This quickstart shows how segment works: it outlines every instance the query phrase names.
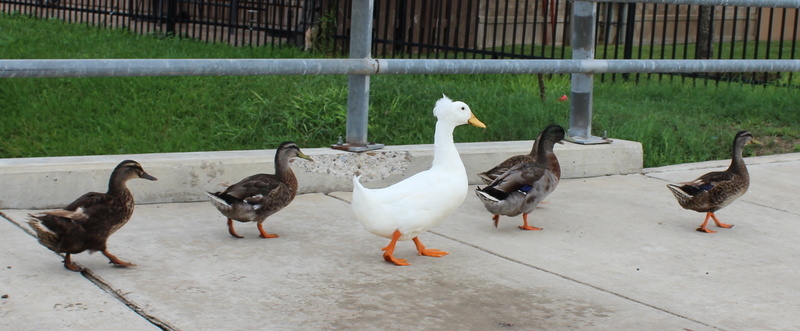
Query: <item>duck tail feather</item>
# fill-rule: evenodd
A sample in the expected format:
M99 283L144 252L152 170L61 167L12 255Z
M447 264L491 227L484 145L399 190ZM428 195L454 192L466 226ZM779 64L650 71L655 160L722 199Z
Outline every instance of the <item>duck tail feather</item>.
M226 211L231 209L232 207L229 203L217 194L209 192L206 192L206 194L210 199L212 203L218 210L222 211Z
M502 191L490 186L482 188L478 188L477 191L479 195L486 198L490 200L497 201L504 200L509 197L509 193Z

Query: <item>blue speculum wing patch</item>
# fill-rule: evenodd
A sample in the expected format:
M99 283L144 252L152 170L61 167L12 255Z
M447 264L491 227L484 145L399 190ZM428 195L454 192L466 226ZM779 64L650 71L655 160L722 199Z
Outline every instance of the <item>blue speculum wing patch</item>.
M707 191L713 188L714 186L714 185L707 183L706 184L700 185L699 188Z

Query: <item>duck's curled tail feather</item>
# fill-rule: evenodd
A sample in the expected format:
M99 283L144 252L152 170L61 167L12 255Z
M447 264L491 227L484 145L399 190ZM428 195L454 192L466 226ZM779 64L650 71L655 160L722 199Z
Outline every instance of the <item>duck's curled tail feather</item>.
M223 212L229 211L232 209L232 205L230 204L225 200L216 194L210 192L206 192L207 196L212 200L210 200L215 207L219 210Z

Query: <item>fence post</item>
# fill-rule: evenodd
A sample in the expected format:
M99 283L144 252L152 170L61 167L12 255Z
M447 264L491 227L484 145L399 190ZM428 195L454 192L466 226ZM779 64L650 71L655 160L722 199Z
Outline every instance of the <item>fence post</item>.
M635 16L637 4L635 3L629 3L627 7L626 25L625 34L625 39L624 52L623 59L633 59L633 50L635 27ZM624 81L628 80L630 76L630 73L623 73L622 76Z
M177 0L167 0L167 22L166 33L171 36L177 35L176 34L177 7ZM160 8L160 3L159 1L158 15L160 20L162 8Z
M368 114L370 81L370 75L350 75L348 83L348 103L346 127L346 140L344 144L338 142L333 148L356 152L382 148L385 145L370 143L367 140ZM365 59L371 58L372 30L372 24L374 0L353 0L352 4L350 50L350 58Z
M590 144L609 143L607 139L591 136L592 103L593 89L593 74L572 73L571 80L570 117L568 135L571 141L582 144ZM595 2L576 0L573 5L572 19L572 60L585 60L594 58L594 51L596 12L596 6Z

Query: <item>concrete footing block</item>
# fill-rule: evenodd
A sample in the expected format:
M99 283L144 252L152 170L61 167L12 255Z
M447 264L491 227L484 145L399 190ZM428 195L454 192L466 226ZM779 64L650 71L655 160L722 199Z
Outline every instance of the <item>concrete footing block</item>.
M0 159L0 209L41 209L62 207L87 191L105 192L111 170L121 161L131 159L140 162L146 171L156 177L159 181L133 180L128 184L138 204L202 201L208 199L203 192L224 190L226 184L232 184L251 174L274 172L274 150L238 151L204 152L35 158ZM366 187L384 187L408 177L429 167L433 158L433 145L399 145L362 153L351 153L325 148L303 149L315 162L295 158L291 163L300 183L300 193L346 191L352 190L352 176L360 173L362 182ZM615 139L611 144L597 145L581 145L569 143L556 146L555 151L560 160L563 178L574 178L636 173L642 172L643 153L641 143ZM528 153L534 141L456 143L472 184L482 184L476 174L489 169L511 156Z

